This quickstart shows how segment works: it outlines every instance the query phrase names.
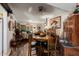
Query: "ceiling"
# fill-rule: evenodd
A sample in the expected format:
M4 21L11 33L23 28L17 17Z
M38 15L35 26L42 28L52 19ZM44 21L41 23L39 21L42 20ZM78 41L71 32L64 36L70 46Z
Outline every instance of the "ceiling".
M49 5L57 7L64 10L69 12L73 11L76 5L76 3L48 3Z
M66 12L67 13L71 12L75 9L75 5L77 4L73 3L60 3L62 4L58 3L49 3L51 4L47 3L48 4L44 3L15 3L17 4L13 3L15 4L9 4L9 5L13 11L14 14L17 21L18 20L20 22L36 22L36 23L41 21L42 22L40 23L45 22L46 17L49 17L47 16L52 17L54 16L52 15L54 15ZM45 10L44 12L39 12L38 9L39 6L44 6Z

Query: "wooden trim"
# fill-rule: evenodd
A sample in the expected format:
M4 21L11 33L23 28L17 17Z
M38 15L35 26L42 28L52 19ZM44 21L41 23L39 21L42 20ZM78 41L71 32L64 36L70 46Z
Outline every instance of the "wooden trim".
M49 19L53 21L55 21L53 20L59 18L60 21L59 26L55 27L58 29L61 28L61 16L58 16L53 18ZM52 23L51 22L51 24L52 24Z
M9 13L13 13L11 9L7 3L1 3L2 7Z

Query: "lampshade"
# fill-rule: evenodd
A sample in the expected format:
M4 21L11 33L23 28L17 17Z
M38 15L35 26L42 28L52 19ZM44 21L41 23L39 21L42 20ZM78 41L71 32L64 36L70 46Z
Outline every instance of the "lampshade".
M45 28L45 29L49 29L53 27L50 25L47 25Z

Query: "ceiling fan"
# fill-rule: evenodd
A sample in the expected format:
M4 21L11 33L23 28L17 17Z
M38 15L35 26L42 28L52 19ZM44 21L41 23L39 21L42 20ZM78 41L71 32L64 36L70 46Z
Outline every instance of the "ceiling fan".
M45 12L46 10L47 9L43 6L38 6L38 11L41 12Z

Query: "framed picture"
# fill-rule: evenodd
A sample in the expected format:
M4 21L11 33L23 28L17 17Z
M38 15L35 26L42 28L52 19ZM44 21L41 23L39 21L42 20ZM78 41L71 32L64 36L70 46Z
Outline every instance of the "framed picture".
M16 21L13 21L13 27L12 25L13 29L14 30L16 25Z
M8 25L9 31L13 31L15 28L15 20L13 18L12 14L9 14L8 19Z
M16 30L15 29L15 21L11 21L11 19L8 23L9 32L10 31Z
M56 26L56 28L61 28L61 16L57 16L57 17L50 19L50 23L51 25L55 24Z
M9 31L12 31L13 24L12 21L9 21L8 24Z

